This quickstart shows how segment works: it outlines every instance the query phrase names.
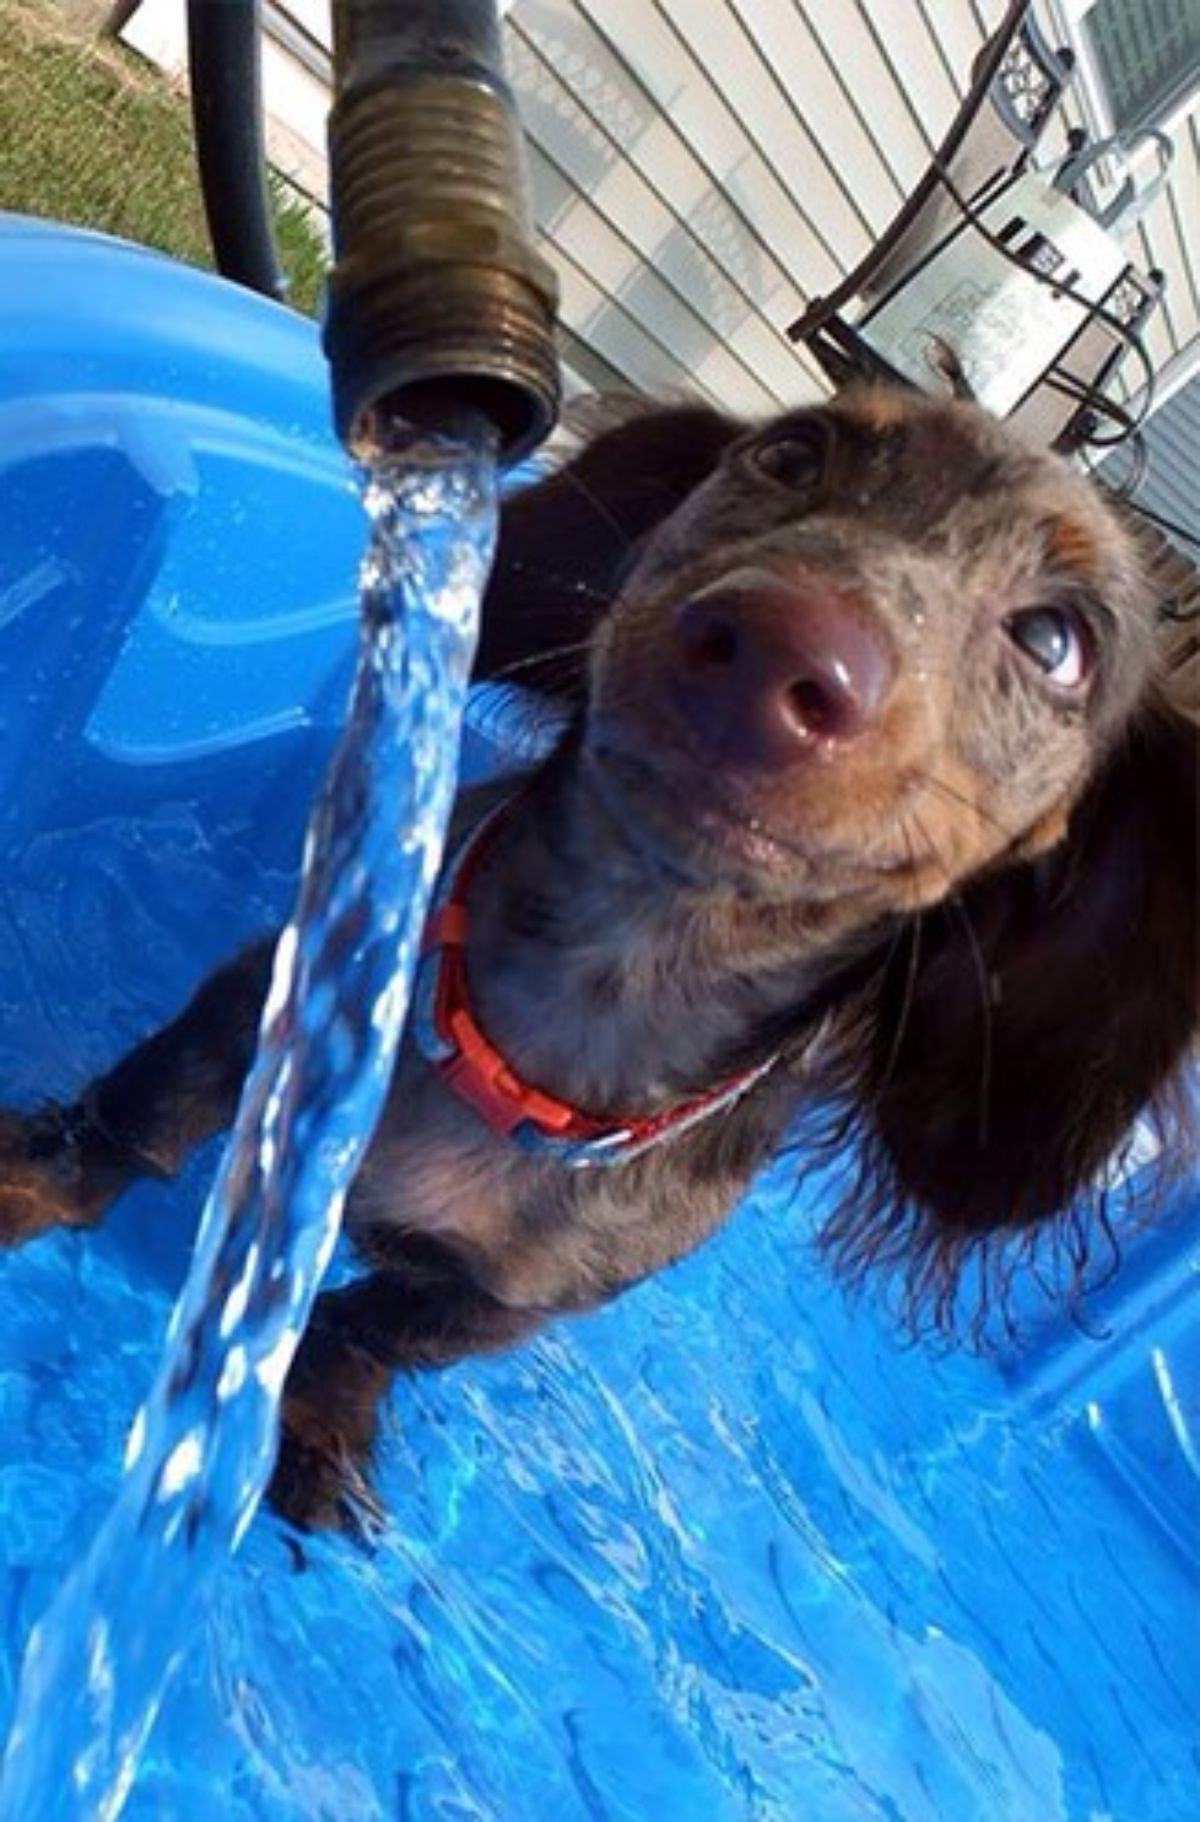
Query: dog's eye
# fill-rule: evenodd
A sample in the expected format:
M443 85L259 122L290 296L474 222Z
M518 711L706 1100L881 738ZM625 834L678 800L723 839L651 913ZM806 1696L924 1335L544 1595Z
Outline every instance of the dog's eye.
M1050 682L1063 689L1076 689L1086 682L1092 670L1093 647L1085 625L1078 614L1066 608L1039 608L1016 613L1007 619L1005 626L1011 640L1038 668Z
M767 434L749 447L746 457L753 468L774 482L797 492L809 492L820 484L825 472L828 449L828 435L819 423L796 423Z

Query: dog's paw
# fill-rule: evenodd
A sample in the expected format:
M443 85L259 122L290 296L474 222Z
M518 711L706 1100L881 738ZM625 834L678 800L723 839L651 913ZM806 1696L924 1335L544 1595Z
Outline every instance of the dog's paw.
M353 1439L330 1425L320 1414L296 1399L285 1399L280 1446L266 1498L278 1515L303 1531L337 1531L365 1546L373 1545L386 1525L386 1514L371 1484L369 1466L369 1441Z
M85 1156L67 1110L50 1108L25 1116L0 1110L0 1245L15 1245L56 1226L83 1226L94 1220L106 1199L90 1181Z

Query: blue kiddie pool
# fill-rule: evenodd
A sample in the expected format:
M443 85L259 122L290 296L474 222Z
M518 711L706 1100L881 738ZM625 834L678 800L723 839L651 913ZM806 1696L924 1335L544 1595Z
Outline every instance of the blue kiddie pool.
M882 1304L844 1301L810 1246L828 1188L790 1159L775 1166L719 1240L672 1272L508 1357L474 1362L400 1388L380 1475L393 1523L371 1555L338 1540L298 1540L265 1511L217 1583L165 1705L125 1815L153 1822L1085 1822L1184 1822L1199 1813L1200 1326L1184 1196L1129 1248L1121 1273L1072 1326L1052 1302L1026 1297L1019 1341L978 1354L904 1344ZM180 1005L200 976L288 908L306 810L342 713L352 658L361 512L327 423L326 378L312 325L247 293L111 241L9 219L0 238L0 1103L19 1107L70 1094ZM8 1721L25 1637L109 1506L130 1418L147 1390L216 1154L211 1147L175 1186L139 1186L95 1233L56 1233L0 1260L0 1704ZM494 743L493 704L479 697L472 763Z

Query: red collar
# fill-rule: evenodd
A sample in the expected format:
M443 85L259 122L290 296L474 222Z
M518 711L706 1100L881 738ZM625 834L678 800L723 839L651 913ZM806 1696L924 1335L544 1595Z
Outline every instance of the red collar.
M576 1167L625 1162L664 1137L680 1132L738 1099L774 1066L774 1057L662 1112L646 1116L595 1117L524 1081L482 1030L471 1008L466 966L469 919L466 900L473 881L509 814L507 802L483 820L445 869L425 930L411 1028L418 1048L456 1095L473 1109L492 1131L511 1138L526 1149L555 1152L561 1162Z

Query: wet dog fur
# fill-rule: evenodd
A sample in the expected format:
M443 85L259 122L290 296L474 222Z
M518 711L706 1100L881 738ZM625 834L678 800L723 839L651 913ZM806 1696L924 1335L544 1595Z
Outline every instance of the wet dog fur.
M1109 1162L1137 1116L1157 1124L1168 1159L1194 1154L1182 1067L1197 1030L1197 728L1167 702L1157 671L1155 608L1125 535L1088 481L969 406L871 389L752 427L696 405L640 410L596 434L564 468L509 501L485 608L477 676L509 676L571 704L570 726L553 756L523 781L472 893L468 969L479 1023L525 1078L595 1114L652 1113L770 1057L774 1066L724 1111L615 1168L572 1171L492 1133L407 1044L346 1215L365 1273L319 1300L289 1381L274 1502L300 1524L337 1522L364 1501L378 1402L394 1373L514 1344L552 1314L591 1308L695 1247L722 1222L761 1163L810 1115L817 1138L857 1147L858 1178L826 1228L830 1258L848 1273L879 1265L905 1274L912 1306L948 1321L963 1264L1056 1222L1082 1272ZM266 941L208 979L184 1012L65 1108L0 1122L0 1228L14 1242L57 1223L88 1224L133 1177L174 1172L192 1144L230 1121L251 1054L271 961ZM461 799L456 822L467 829L496 798L489 790Z

